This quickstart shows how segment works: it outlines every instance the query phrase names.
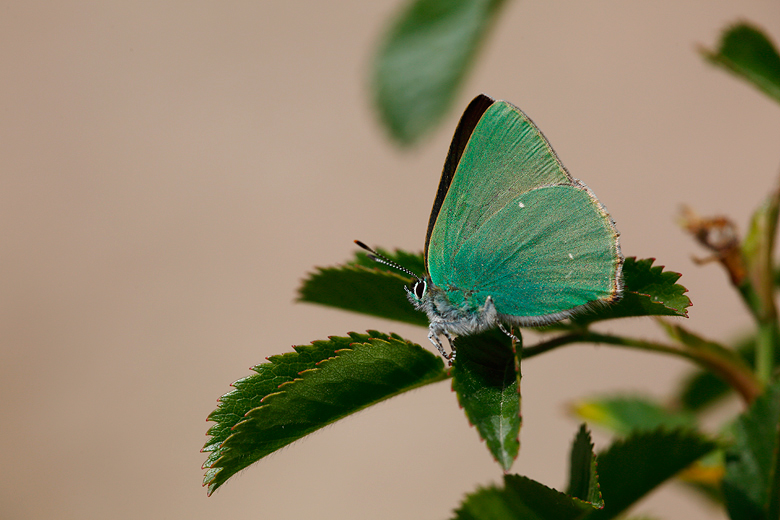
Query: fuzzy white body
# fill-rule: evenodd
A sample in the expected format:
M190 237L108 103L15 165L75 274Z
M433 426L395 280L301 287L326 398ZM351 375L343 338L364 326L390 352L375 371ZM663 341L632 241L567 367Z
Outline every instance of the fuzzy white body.
M418 279L413 286L412 290L406 287L408 300L419 310L425 312L430 322L428 338L437 348L445 358L450 359L454 356L453 335L469 335L479 333L501 325L500 316L496 309L492 297L487 297L483 305L475 309L466 303L461 307L454 306L443 290L431 283L430 279L422 280ZM447 355L439 338L443 335L448 339L452 352Z

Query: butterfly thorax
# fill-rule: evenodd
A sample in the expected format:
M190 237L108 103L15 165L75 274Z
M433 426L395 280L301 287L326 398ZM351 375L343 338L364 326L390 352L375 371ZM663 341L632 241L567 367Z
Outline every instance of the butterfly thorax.
M425 312L430 322L430 332L436 336L466 335L475 334L489 329L498 325L498 314L492 299L488 297L479 301L470 291L449 287L445 290L433 284L428 276L426 279L420 282L425 284L423 291L407 291L407 296L416 309Z

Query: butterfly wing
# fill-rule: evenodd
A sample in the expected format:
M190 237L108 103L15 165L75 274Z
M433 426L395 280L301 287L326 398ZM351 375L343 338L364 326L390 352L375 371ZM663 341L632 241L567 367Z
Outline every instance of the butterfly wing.
M497 101L487 108L472 133L462 154L433 226L427 246L427 263L432 282L447 292L451 302L459 307L467 299L471 305L481 305L491 295L499 313L521 325L541 324L563 318L580 308L598 301L611 301L619 294L622 259L618 243L618 233L609 215L590 190L569 175L540 131L526 115L509 103Z
M494 103L493 99L481 93L468 105L461 118L452 139L441 177L433 207L430 216L426 236L424 257L427 263L428 253L428 247L433 228L444 200L448 191L456 170L466 146L476 126L487 109Z

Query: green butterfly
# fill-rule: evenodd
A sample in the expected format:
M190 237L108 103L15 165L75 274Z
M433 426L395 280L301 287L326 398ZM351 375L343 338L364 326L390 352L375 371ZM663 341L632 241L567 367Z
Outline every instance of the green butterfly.
M589 188L569 174L540 130L521 110L509 103L480 95L469 104L456 129L444 167L428 225L425 247L426 276L421 277L384 258L360 242L356 243L370 252L373 259L402 270L415 278L407 292L408 298L417 309L426 313L430 322L428 337L444 357L451 360L454 355L453 335L467 335L498 327L508 333L504 326L539 326L561 320L596 305L615 301L621 296L623 259L619 244L619 234L608 212ZM448 339L452 352L447 354L440 340L441 335Z

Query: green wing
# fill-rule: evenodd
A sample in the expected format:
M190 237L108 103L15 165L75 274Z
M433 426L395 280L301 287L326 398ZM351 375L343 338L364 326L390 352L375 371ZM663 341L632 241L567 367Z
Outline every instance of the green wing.
M487 296L492 296L499 313L515 317L518 324L536 324L563 318L576 308L598 301L611 301L619 293L622 258L618 243L618 234L609 215L590 190L569 175L540 131L526 115L509 103L497 101L487 109L474 130L461 158L432 230L428 251L428 269L433 283L448 292L451 302L459 306L466 300L473 307L481 306Z

